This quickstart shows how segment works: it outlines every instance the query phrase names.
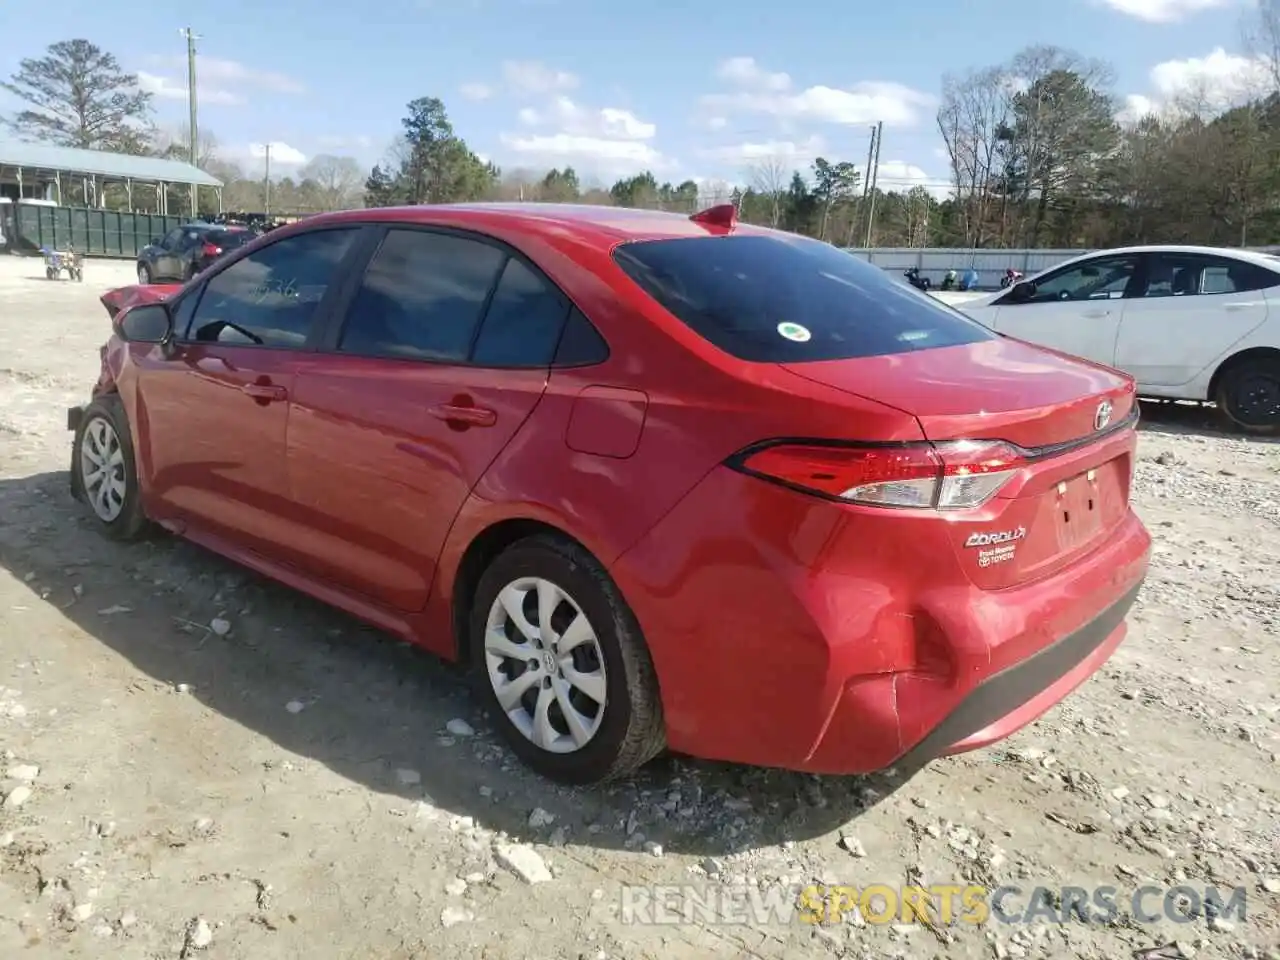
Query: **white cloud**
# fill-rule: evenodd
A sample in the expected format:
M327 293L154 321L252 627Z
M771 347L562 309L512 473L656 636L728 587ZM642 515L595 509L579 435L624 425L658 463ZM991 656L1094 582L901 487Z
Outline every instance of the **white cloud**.
M785 73L773 73L763 70L752 57L733 57L721 62L715 74L721 79L736 86L768 91L785 91L791 87L791 77Z
M578 77L572 73L556 70L536 61L506 61L502 67L503 79L513 93L537 96L561 92L577 88L579 81Z
M670 162L651 143L657 132L656 125L642 120L630 111L612 107L594 109L583 107L564 96L554 98L546 109L523 108L518 114L520 125L533 129L526 133L502 135L501 140L507 148L521 155L526 161L547 163L554 166L570 163L607 175L636 172L642 169L658 170L670 167Z
M248 157L259 161L265 166L267 158L267 147L270 147L270 161L273 171L278 167L292 167L304 165L309 158L302 152L284 142L273 141L269 144L255 143L249 144L245 152Z
M930 176L924 169L908 162L899 160L881 161L876 177L877 188L882 191L904 193L916 187L923 187L931 194L940 199L946 199L953 191L953 186L947 178ZM866 172L860 165L859 172Z
M907 126L918 122L924 110L932 106L936 100L929 94L893 82L862 82L843 89L818 84L798 91L788 74L764 71L751 57L737 57L721 62L716 74L737 88L733 92L707 94L700 99L703 107L718 117L731 113L753 113L770 115L782 120L820 122L845 125L869 124L881 121L890 126Z
M302 94L306 88L298 81L282 73L260 70L232 60L202 56L197 59L197 99L200 104L237 105L245 103L248 95L265 91L280 94ZM172 56L154 56L147 59L148 64L163 72L137 71L138 82L141 89L161 99L186 100L188 96L188 85L186 77L186 59Z
M158 99L184 101L188 99L189 92L187 83L144 71L137 71L138 87L145 92L150 93ZM197 86L197 102L202 105L224 105L231 106L243 103L243 99L230 91L211 86L198 79Z
M1208 10L1221 9L1241 5L1240 0L1102 0L1106 5L1124 15L1150 23L1171 23L1181 21Z
M1152 94L1130 94L1125 99L1125 105L1118 117L1122 122L1132 122L1148 115L1158 115L1167 111L1187 110L1220 112L1257 95L1267 88L1273 77L1268 59L1229 53L1220 46L1204 57L1165 61L1156 65L1149 73Z
M483 101L492 98L495 92L491 86L483 83L472 82L470 83L464 83L459 89L460 94L467 100L476 101Z
M773 140L761 142L749 142L700 150L699 155L708 159L735 166L749 166L767 162L778 162L790 168L801 168L806 166L826 148L825 140L816 135L800 142L785 140Z

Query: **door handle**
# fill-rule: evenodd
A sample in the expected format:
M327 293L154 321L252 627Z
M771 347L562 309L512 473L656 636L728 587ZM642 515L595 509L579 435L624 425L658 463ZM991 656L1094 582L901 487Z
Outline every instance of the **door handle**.
M1260 302L1239 302L1235 303L1230 303L1225 305L1225 310L1233 312L1256 308L1264 305Z
M266 384L249 383L241 386L241 392L256 400L267 402L279 402L287 399L287 390L282 386Z
M1110 315L1111 311L1109 310L1095 310L1082 313L1080 317L1087 319L1099 319Z
M440 404L428 408L428 413L435 418L454 424L464 424L469 426L488 427L496 424L497 416L496 411L486 408L474 406L465 406L449 404Z

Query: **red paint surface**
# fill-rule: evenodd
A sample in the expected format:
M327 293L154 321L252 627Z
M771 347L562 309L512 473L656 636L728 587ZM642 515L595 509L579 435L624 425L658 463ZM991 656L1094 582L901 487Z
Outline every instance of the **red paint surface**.
M270 241L332 222L413 221L480 231L513 245L540 266L591 319L610 346L610 359L591 368L512 372L217 345L157 347L108 341L98 391L118 389L133 424L147 513L196 541L449 658L457 655L454 610L463 556L476 539L506 520L538 521L578 540L606 566L636 615L656 664L672 748L706 757L827 772L858 772L893 763L986 678L1081 626L1143 579L1150 538L1127 504L1136 436L1131 428L1063 454L1022 464L1009 484L981 509L951 512L865 507L809 496L730 469L723 462L748 445L778 437L900 442L970 438L1039 446L1088 435L1100 399L1111 397L1118 420L1133 407L1133 382L1119 373L1009 340L861 360L781 366L742 363L716 350L643 296L610 259L611 246L625 239L723 233L726 228L643 211L502 205L356 211L319 217L273 232L210 268L216 272ZM1018 710L953 747L969 750L1006 735L1044 711L1096 669L1123 636L1121 627L1092 658ZM1029 531L1009 563L979 568L965 538L1018 525ZM175 294L179 288L126 288L103 297L108 310Z

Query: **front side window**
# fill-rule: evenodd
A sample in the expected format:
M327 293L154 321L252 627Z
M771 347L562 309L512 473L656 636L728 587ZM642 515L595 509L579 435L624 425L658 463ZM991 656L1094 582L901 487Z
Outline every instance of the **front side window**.
M654 300L708 342L739 359L757 362L790 363L883 355L987 341L997 336L974 320L888 276L883 270L826 243L799 237L741 235L639 241L622 244L614 252L615 263Z
M306 343L318 308L353 240L357 227L306 233L280 240L240 260L208 279L190 326L190 339L196 341L299 349Z
M1033 303L1067 301L1083 301L1122 298L1136 271L1138 258L1126 256L1094 259L1073 266L1035 283L1034 295L1027 302Z
M364 356L460 363L467 361L476 331L490 294L507 260L507 254L493 245L455 235L414 230L391 229L370 262L359 289L350 306L337 350Z
M162 248L166 250L175 250L181 242L183 236L183 232L182 228L176 228L163 238L159 245Z

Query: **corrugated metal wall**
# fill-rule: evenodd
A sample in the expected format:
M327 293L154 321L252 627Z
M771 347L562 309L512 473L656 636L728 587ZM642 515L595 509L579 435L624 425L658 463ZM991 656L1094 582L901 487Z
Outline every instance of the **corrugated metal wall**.
M20 203L16 205L16 243L10 242L10 248L20 252L36 252L42 247L64 251L71 247L81 255L132 258L153 239L162 237L172 229L189 221L186 217L131 213L86 208L58 207Z
M995 289L1007 269L1012 268L1029 276L1076 256L1090 252L1086 249L983 249L947 248L874 248L869 250L852 248L848 251L886 270L900 273L914 266L937 287L949 268L962 273L971 266L979 272L979 287ZM1265 252L1276 252L1277 247L1249 248Z

